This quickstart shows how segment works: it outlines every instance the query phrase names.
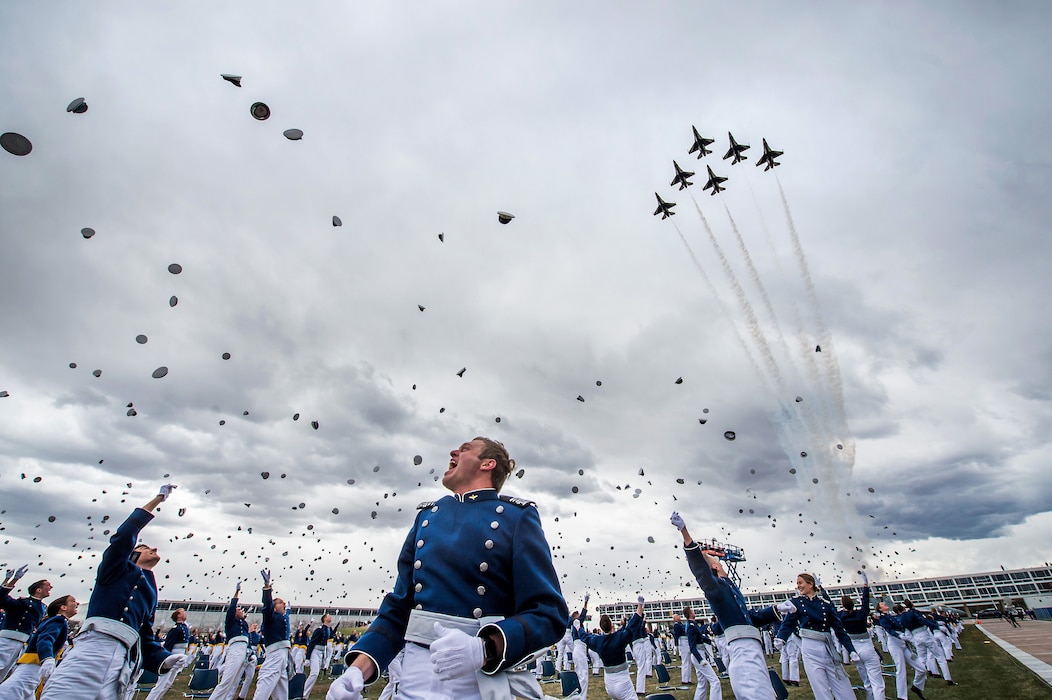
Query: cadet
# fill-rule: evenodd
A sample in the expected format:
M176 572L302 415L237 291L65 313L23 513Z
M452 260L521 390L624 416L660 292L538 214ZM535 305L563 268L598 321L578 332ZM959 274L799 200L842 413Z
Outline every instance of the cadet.
M48 617L38 627L27 643L25 652L18 661L15 669L8 679L0 685L0 700L28 700L35 697L34 692L39 684L48 680L54 671L57 659L64 649L69 633L68 619L75 615L79 604L71 594L53 600L47 610Z
M165 636L163 646L169 653L187 655L187 650L190 638L190 630L186 623L187 615L185 609L179 608L171 613L171 619L175 623ZM145 700L160 700L172 685L178 672L178 671L167 673L160 677Z
M358 699L364 682L374 682L404 644L406 650L398 694L404 698L450 696L467 700L485 695L540 697L539 684L529 672L509 672L537 651L549 647L563 636L568 612L534 502L497 494L515 465L502 444L485 438L475 438L450 452L450 461L441 483L454 494L422 505L398 559L398 576L392 592L386 596L372 625L348 655L349 670L333 683L327 697L331 700Z
M582 639L588 647L596 651L602 660L604 668L604 682L607 693L615 700L635 700L636 694L631 680L625 649L631 642L646 635L643 623L643 596L638 596L636 611L625 626L615 632L611 618L604 613L600 618L600 628L603 634L585 634Z
M262 570L261 575L264 581L262 598L263 606L263 643L265 647L264 661L258 672L254 700L288 700L288 678L286 674L291 646L290 637L290 623L285 600L272 597L271 574L269 570Z
M88 606L87 617L80 629L75 647L68 652L44 688L42 700L113 700L124 697L133 689L140 667L158 674L177 671L187 664L185 655L168 653L155 638L153 630L158 586L152 569L160 560L157 548L135 543L140 530L153 519L152 511L177 488L169 484L161 487L158 495L128 517L111 537L109 547L104 551Z
M0 608L6 613L0 633L0 682L10 673L22 653L24 646L46 613L46 608L42 600L49 596L52 586L47 580L36 581L28 587L29 597L13 598L9 594L28 570L28 565L24 565L15 570L7 570L5 580L0 589Z
M305 682L302 697L306 700L314 686L321 670L325 666L326 648L332 637L332 630L329 624L332 618L330 614L324 614L321 619L321 624L312 634L307 645L306 654L310 664L310 673Z
M220 681L211 694L211 700L232 700L237 690L238 684L245 671L249 656L248 652L250 628L245 618L245 612L239 605L241 582L238 581L234 595L228 605L225 618L226 649L222 666L220 670Z
M864 583L860 610L854 610L854 600L846 595L842 597L843 612L839 613L843 625L855 648L860 660L856 665L865 687L868 700L882 700L885 695L885 685L881 668L881 660L873 645L868 624L870 620L870 588L867 574L863 569L861 573Z

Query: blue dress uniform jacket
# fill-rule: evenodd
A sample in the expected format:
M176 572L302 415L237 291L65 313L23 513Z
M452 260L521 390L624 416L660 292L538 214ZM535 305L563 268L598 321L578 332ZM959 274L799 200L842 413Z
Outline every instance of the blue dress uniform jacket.
M883 613L877 618L876 623L887 631L887 633L899 639L905 630L898 616L887 613Z
M684 624L681 622L675 622L673 626L672 631L673 639L675 644L678 645L680 638L686 634L686 630Z
M505 641L504 657L496 667L485 670L492 674L515 666L533 652L551 646L564 636L568 611L535 505L531 501L499 495L495 489L485 489L461 495L454 494L418 506L419 511L398 558L398 576L392 591L385 596L375 620L350 654L364 653L373 659L381 673L404 645L404 637L411 610L416 609L464 618L501 617L505 619L483 628L479 633L497 628Z
M176 623L166 634L163 646L167 651L171 652L176 644L188 644L190 640L190 632L187 623Z
M912 631L919 629L923 627L927 627L933 632L938 630L938 625L933 621L928 619L914 609L907 609L899 616L899 620L905 629Z
M3 629L31 635L46 613L46 607L42 601L32 597L14 598L10 595L12 588L0 588L0 606L6 614L3 620Z
M325 647L327 642L333 637L332 629L323 624L315 630L307 644L306 656L309 658L317 646Z
M581 610L578 617L578 621L580 624L576 626L571 623L570 630L571 628L571 636L573 641L581 640L583 635L588 633L585 628L585 624L587 615L587 608L585 605Z
M243 617L239 619L236 615L239 598L234 596L228 606L225 619L225 632L228 640L240 636L249 637L249 625Z
M157 673L161 663L170 655L157 640L153 632L155 611L158 597L156 580L152 571L141 568L129 560L140 530L153 519L153 515L140 508L136 508L111 537L98 569L95 585L89 600L87 617L101 617L119 621L139 631L140 647L143 669Z
M271 588L264 588L262 599L263 605L262 622L263 645L267 646L282 641L288 641L290 637L290 622L287 607L285 613L279 613L275 610Z
M870 590L867 585L863 589L861 608L851 611L845 610L837 613L845 629L848 634L866 634L868 631L868 624L870 616Z
M642 617L634 613L624 628L609 634L595 634L585 633L582 637L587 646L598 653L605 667L611 667L626 663L626 646L635 640L646 636Z
M779 613L771 606L758 609L750 609L738 587L729 578L716 575L706 561L697 542L683 549L689 566L713 611L723 628L742 625L760 627L781 619Z
M691 655L695 657L699 662L703 660L697 648L697 644L711 644L712 640L705 632L703 627L696 623L689 623L687 630L687 634L688 644Z
M804 596L797 596L790 599L796 607L796 611L786 616L783 620L777 636L784 641L788 639L791 634L799 628L825 633L833 631L842 646L850 653L856 651L844 628L840 618L829 602L817 596L810 599Z
M60 615L55 615L43 621L38 627L36 631L30 638L25 649L25 654L36 654L41 662L48 658L56 658L64 647L67 640L69 629L67 617Z

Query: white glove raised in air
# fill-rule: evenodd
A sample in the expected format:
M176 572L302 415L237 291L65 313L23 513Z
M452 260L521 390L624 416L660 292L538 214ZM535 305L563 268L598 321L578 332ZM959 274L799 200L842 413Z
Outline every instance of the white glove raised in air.
M645 603L645 598L641 595L640 594L637 598L637 603L641 605Z
M822 586L821 578L816 574L814 578L815 578L815 587L817 588L821 588Z
M849 657L851 662L854 663L858 663L862 660L857 652L852 652Z
M364 687L364 678L360 669L352 665L339 677L331 684L326 695L326 700L360 700L362 696L362 691Z
M590 594L586 592L586 593L584 596L584 601L586 605L590 598Z
M172 654L163 661L160 667L161 674L168 672L174 673L179 671L187 665L188 660L185 654Z
M785 645L785 641L780 638L776 637L773 641L774 647L777 650L781 650Z
M683 519L678 512L674 511L671 516L670 519L671 524L681 531L686 527Z
M482 668L485 660L483 639L469 635L457 629L447 629L437 621L434 625L434 631L438 638L430 645L432 663L436 674L440 680L447 681L474 673Z
M267 587L271 585L271 573L269 569L262 569L260 572L264 582L264 586Z
M777 610L783 614L791 614L797 612L797 608L791 600L787 600L775 606Z
M29 568L29 564L24 564L17 569L14 574L13 580L19 580L28 572Z
M241 590L242 584L243 583L239 580L236 585L235 593L235 597L239 597Z
M53 657L49 657L40 662L41 681L47 681L55 670L56 662Z
M167 499L177 487L177 485L171 484L164 484L159 489L158 496L161 496L163 500L167 500Z
M869 582L868 576L865 570L863 569L859 571L863 580L864 584L868 586Z

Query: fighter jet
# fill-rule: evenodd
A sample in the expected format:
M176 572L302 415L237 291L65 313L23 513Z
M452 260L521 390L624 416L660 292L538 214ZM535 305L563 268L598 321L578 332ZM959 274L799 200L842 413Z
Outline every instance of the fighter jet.
M727 189L719 184L725 181L729 178L715 175L711 169L711 166L706 166L708 171L709 179L707 183L703 187L703 189L712 189L710 195L714 195L721 191Z
M784 154L783 152L774 150L769 147L765 139L763 139L763 146L764 152L755 165L767 164L764 170L765 172L781 164L774 160Z
M682 190L693 184L687 178L694 176L695 172L686 171L681 168L675 160L674 165L676 171L676 175L671 182L670 185L674 185L678 184L680 185L679 189Z
M676 206L676 202L665 202L655 191L655 197L657 198L658 206L654 211L654 215L662 214L662 219L665 219L676 214L671 209Z
M726 154L722 158L726 160L733 157L732 165L747 159L746 156L742 155L742 151L749 149L750 145L739 144L736 142L732 134L728 131L728 135L730 142L730 147Z
M704 156L713 152L706 147L715 142L715 139L710 139L702 137L693 125L692 128L694 139L694 143L688 152L688 154L697 151L698 153L698 159L700 159Z

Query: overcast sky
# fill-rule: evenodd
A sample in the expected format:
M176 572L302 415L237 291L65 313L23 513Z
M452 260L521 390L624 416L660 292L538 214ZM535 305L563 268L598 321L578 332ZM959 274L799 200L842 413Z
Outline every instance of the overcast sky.
M1030 566L1045 562L1052 533L1052 368L1049 296L1052 54L1047 3L601 2L252 3L7 3L0 29L0 130L29 137L34 151L22 158L0 151L0 353L0 559L54 580L56 593L86 596L109 531L168 480L180 487L142 536L168 559L159 569L163 598L222 599L265 564L293 604L378 605L419 502L439 498L449 451L477 434L503 440L522 472L503 492L535 499L570 603L591 590L600 602L693 595L668 513L678 508L698 538L712 536L745 548L744 589L786 589L802 569L848 583L863 563L883 579ZM763 138L784 155L771 173L755 167ZM689 154L692 125L715 143L702 161ZM750 147L742 164L722 159L730 133ZM697 174L685 192L670 186L674 161ZM702 190L707 166L728 179L719 197ZM677 205L668 221L653 216L656 192ZM269 121L249 115L256 100L270 105ZM90 106L83 115L65 112L77 96ZM243 75L240 89L219 74Z

